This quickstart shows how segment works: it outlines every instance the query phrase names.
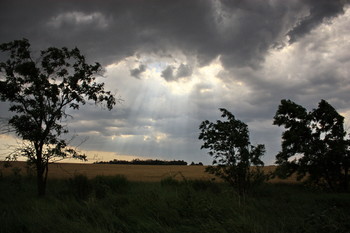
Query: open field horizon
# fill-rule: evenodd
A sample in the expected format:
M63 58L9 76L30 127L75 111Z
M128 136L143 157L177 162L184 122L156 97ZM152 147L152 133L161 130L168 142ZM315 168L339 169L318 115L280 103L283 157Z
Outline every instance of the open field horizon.
M181 179L200 180L210 180L214 178L218 180L220 179L204 171L207 166L172 165L132 165L110 164L95 164L73 163L55 163L49 165L49 170L48 179L54 179L69 178L79 174L84 175L91 179L97 176L108 176L123 175L130 181L153 182L158 182L165 178L170 177L181 180ZM34 175L35 173L35 168L28 172L27 162L16 161L14 162L10 162L12 165L6 168L3 166L5 162L0 162L0 171L5 175L12 175L15 167L22 175L26 175L30 172ZM293 176L292 178L284 179L274 178L268 181L270 182L281 182L286 183L296 182ZM267 173L275 170L276 166L265 166L263 170Z

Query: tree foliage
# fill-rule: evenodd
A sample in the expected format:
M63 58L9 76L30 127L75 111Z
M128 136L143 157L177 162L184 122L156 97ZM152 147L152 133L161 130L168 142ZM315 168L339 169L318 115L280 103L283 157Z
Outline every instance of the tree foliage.
M34 59L31 54L29 41L26 39L0 44L0 51L9 57L6 61L0 62L0 101L7 101L11 104L9 110L15 114L7 121L18 136L22 138L25 144L13 154L14 157L21 156L27 157L29 161L36 166L38 181L38 195L44 195L48 169L48 164L56 159L71 158L86 159L85 155L80 154L69 146L66 140L61 138L62 134L69 133L62 121L68 117L66 110L71 109L78 109L89 100L98 103L104 103L110 111L116 103L115 97L109 92L104 90L104 83L96 83L96 78L102 71L101 65L97 63L91 65L86 63L85 57L80 53L79 49L57 48L52 47L42 51L38 58Z
M344 117L339 114L327 101L321 100L317 108L309 112L303 107L289 100L282 100L280 105L274 117L274 124L280 126L284 126L286 130L282 136L282 150L276 157L276 162L279 166L277 171L280 176L287 177L294 173L298 173L298 179L308 176L308 181L317 185L324 185L334 190L348 190L348 176L350 161L350 153L349 148L350 142L346 137L346 132L344 129Z
M221 108L222 117L228 119L225 121L217 120L216 123L211 122L207 120L202 122L200 126L201 133L200 133L199 138L205 142L201 147L201 149L209 149L209 155L214 158L212 165L214 165L207 168L207 172L214 174L226 181L231 185L236 188L240 195L245 193L251 186L255 182L262 178L262 172L261 168L264 164L261 158L265 151L264 145L260 144L256 146L251 145L249 135L248 126L240 120L235 119L234 115L225 109ZM257 167L252 168L253 165Z

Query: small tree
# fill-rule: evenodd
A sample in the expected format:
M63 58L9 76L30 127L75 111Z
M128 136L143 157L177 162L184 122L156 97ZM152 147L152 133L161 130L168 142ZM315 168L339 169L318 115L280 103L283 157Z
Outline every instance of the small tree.
M48 172L48 164L56 159L71 158L86 159L86 156L69 147L67 141L61 138L62 134L68 133L68 129L63 124L62 120L67 118L66 109L77 109L89 99L97 103L105 103L110 111L116 103L115 97L109 92L104 90L104 84L95 82L96 77L102 70L101 65L97 63L92 65L87 64L84 57L77 48L70 50L64 47L60 49L52 47L42 51L36 60L32 58L28 40L22 39L0 45L0 51L9 54L8 60L0 63L0 100L10 102L9 111L16 113L9 119L8 124L12 127L18 136L23 139L23 145L11 156L15 159L19 156L25 156L31 164L36 165L38 192L40 196L45 194L47 176Z
M221 178L237 189L238 193L241 195L245 194L255 181L262 180L263 174L261 169L264 164L261 158L265 151L264 145L260 144L256 146L252 146L250 143L248 127L246 124L239 120L235 119L234 115L225 109L221 108L222 116L223 118L227 118L227 121L222 121L218 120L216 123L210 122L207 120L202 122L200 126L201 133L200 133L199 138L205 142L201 147L201 149L209 149L209 155L213 157L214 159L212 166L207 167L206 171ZM254 168L251 166L257 166Z
M276 157L278 166L277 173L280 177L288 177L294 173L298 174L297 178L300 179L306 177L310 183L318 185L324 185L333 190L348 190L348 176L350 161L349 140L345 138L346 134L343 125L344 119L330 104L323 100L319 103L318 108L308 113L305 108L289 100L282 100L280 105L274 117L274 124L279 126L283 125L286 129L282 136L282 150Z

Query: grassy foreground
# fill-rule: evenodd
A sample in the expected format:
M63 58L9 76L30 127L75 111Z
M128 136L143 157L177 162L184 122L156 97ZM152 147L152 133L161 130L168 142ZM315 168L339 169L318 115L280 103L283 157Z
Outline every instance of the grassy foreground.
M182 232L216 232L220 233L231 232L257 232L261 233L284 232L328 232L349 232L350 226L350 195L329 193L307 189L301 185L291 184L266 184L253 191L250 195L244 199L237 197L227 185L203 180L188 180L178 181L169 177L163 179L159 182L130 182L123 176L100 176L90 179L83 175L77 175L68 179L51 179L48 184L47 197L40 199L36 197L35 180L31 177L14 174L13 175L0 177L0 232L85 232L125 232Z

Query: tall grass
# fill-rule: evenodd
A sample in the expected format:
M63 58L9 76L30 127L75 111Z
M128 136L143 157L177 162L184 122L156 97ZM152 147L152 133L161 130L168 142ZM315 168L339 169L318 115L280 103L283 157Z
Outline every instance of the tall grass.
M275 184L267 184L260 187L243 200L239 200L237 195L226 184L200 180L176 180L172 178L166 178L159 182L150 183L144 182L130 182L124 176L105 177L101 176L91 179L78 175L66 180L49 180L47 196L43 198L36 198L35 179L14 175L0 178L0 232L124 232L211 232L257 232L261 233L286 232L319 232L349 232L350 226L350 198L348 194L338 194L309 190L299 185Z

